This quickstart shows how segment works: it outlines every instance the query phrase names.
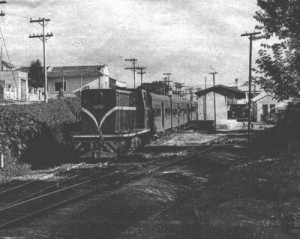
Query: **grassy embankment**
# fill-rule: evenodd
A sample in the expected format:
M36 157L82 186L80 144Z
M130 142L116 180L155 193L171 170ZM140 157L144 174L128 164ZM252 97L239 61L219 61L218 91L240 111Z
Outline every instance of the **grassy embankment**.
M49 104L41 103L35 103L28 105L5 105L0 107L0 152L4 157L5 165L4 169L0 172L0 178L23 174L33 168L40 168L52 166L60 163L69 161L76 156L72 150L70 144L69 132L76 121L76 116L80 109L80 101L76 98L72 99L49 100Z

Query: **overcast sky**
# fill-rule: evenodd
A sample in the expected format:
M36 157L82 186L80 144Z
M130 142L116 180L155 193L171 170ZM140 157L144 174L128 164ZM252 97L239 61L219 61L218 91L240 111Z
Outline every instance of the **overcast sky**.
M203 87L205 77L207 77L208 86L212 84L212 76L208 74L213 68L219 73L216 77L216 84L234 84L234 79L239 78L241 82L248 80L248 66L249 40L245 37L240 37L242 33L253 31L256 24L253 15L257 9L256 0L112 0L7 0L7 4L0 6L6 14L0 21L11 62L16 65L28 66L31 61L38 58L42 60L42 43L38 38L28 39L30 33L38 34L42 32L42 27L37 23L29 23L30 18L35 19L44 17L51 19L45 32L52 32L54 36L46 42L47 66L85 65L104 64L108 65L112 76L126 82L128 86L133 86L133 79L132 72L123 69L131 64L123 60L127 58L138 58L137 65L147 66L147 74L143 76L145 82L157 80L162 80L164 72L172 72L171 80L189 85ZM254 58L259 47L259 42L254 42ZM8 59L4 48L3 48L4 60ZM3 40L0 45L4 45Z

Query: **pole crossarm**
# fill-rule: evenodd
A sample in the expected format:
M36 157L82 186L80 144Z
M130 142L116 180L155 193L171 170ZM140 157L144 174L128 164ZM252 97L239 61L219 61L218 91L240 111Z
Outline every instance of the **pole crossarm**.
M248 36L252 37L252 36L261 34L261 32L255 32L249 33L245 32L247 33L241 34L241 36Z
M33 34L29 35L29 38L38 38L42 40L43 42L44 35L42 34L34 35L36 34ZM51 37L53 37L53 33L47 33L45 36L46 39L44 40L47 40Z

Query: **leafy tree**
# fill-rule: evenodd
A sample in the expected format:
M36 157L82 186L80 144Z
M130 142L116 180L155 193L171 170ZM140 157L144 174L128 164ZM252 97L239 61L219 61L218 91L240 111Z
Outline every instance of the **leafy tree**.
M144 83L140 86L137 88L141 88L153 93L163 95L165 94L165 89L167 93L168 91L167 87L164 86L166 85L162 82L156 81L153 82L149 83Z
M36 60L31 62L31 64L29 68L28 74L29 80L29 85L33 87L43 87L44 85L44 73L43 68L39 59Z
M258 81L267 92L272 92L280 100L298 96L300 88L300 35L300 0L257 0L258 5L261 9L255 13L254 18L260 23L256 28L262 31L267 39L273 39L271 41L276 43L262 44L262 48L259 51L259 58L256 62L258 66L258 72L260 76Z

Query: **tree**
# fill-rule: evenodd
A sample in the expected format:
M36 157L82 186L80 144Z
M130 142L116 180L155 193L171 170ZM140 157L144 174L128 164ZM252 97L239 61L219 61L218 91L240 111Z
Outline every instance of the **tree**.
M141 88L153 93L163 95L165 94L165 89L167 93L168 92L167 85L165 88L165 84L163 82L155 81L151 83L144 83L140 86L137 88Z
M274 93L276 97L280 100L289 98L299 96L300 84L300 4L299 0L257 0L257 4L262 9L256 12L254 17L259 23L256 29L261 30L266 38L269 39L275 40L275 43L271 44L261 44L262 48L259 51L259 58L256 62L259 68L257 72L260 76L258 82L267 92Z
M36 60L31 62L31 64L29 68L28 74L29 80L29 85L33 87L43 87L44 85L44 73L43 68L39 59Z

